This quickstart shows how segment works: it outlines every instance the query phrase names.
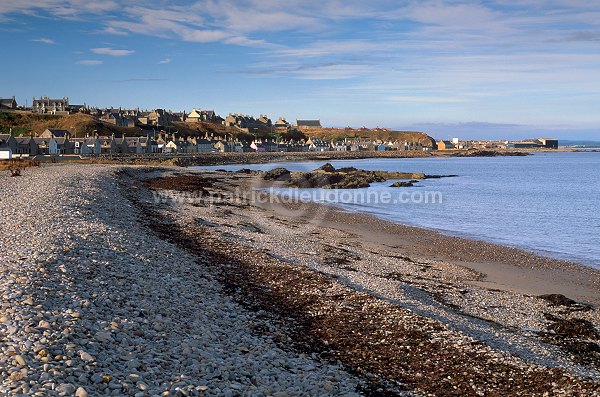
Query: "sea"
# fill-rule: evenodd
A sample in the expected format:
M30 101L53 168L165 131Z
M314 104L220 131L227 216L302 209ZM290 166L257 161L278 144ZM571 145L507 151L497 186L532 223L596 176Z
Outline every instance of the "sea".
M450 235L482 240L520 248L553 258L569 260L600 269L600 152L543 152L529 156L509 157L477 157L370 159L329 161L335 167L355 167L360 169L425 173L429 175L457 175L449 178L420 180L412 187L390 188L391 181L371 184L369 188L347 190L336 192L326 189L273 189L272 193L286 197L295 197L337 206L346 210L367 213L393 222L435 230ZM243 168L262 170L284 167L291 171L309 171L324 165L325 161L313 161L204 167L194 168L237 170Z

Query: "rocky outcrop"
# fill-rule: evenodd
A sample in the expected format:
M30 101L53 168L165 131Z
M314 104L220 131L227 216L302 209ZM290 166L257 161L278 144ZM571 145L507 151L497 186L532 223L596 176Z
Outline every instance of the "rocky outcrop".
M280 181L289 180L290 178L290 171L284 168L276 168L274 169L269 171L264 174L263 179L266 180Z
M390 187L411 187L415 185L413 184L419 181L415 180L411 180L409 181L398 181L393 183Z
M336 170L330 163L326 163L326 164L319 168L317 169L320 170L321 170L325 172L335 172Z
M371 183L378 182L384 182L388 180L409 180L409 182L399 182L392 187L411 186L418 180L430 177L443 177L438 175L430 176L423 173L413 173L363 170L352 167L347 167L336 169L329 162L323 166L312 171L306 172L291 172L284 168L277 168L267 172L263 176L263 180L280 181L286 181L289 186L304 188L348 189L352 189L369 187Z

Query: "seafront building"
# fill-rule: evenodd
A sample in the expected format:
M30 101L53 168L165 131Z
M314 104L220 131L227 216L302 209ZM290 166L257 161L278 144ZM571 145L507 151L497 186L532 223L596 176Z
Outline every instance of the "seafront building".
M501 141L462 141L457 138L428 143L424 143L417 140L399 140L389 141L355 138L329 141L304 135L304 139L265 139L258 136L285 135L292 130L305 135L324 130L319 119L297 119L295 127L281 116L274 124L268 116L262 114L258 117L233 112L223 119L214 111L194 107L191 112L175 112L160 108L150 110L115 108L100 109L87 106L70 104L68 97L53 99L46 96L33 99L31 108L20 107L14 98L0 98L0 110L5 112L26 111L42 115L64 115L76 113L88 114L103 123L120 128L138 127L147 133L134 137L112 136L73 136L69 130L47 129L37 137L14 137L10 134L0 135L0 149L5 157L11 156L60 155L70 154L87 156L107 154L147 154L166 153L173 154L219 152L295 152L447 150L522 148L558 148L558 140L554 138L540 138L517 142ZM229 133L224 136L206 135L202 138L164 133L185 126L200 130L211 125L228 128L246 135L254 135L254 139L247 142L236 139ZM357 132L388 132L386 128L369 129L363 126Z

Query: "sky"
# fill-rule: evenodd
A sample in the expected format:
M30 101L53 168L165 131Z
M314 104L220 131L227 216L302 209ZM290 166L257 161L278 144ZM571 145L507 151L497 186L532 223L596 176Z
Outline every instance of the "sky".
M0 97L16 96L19 105L31 104L32 96L69 97L70 103L102 107L155 108L190 111L194 108L213 109L223 117L230 113L266 114L274 120L319 119L327 127L383 127L425 131L438 138L460 137L467 139L515 139L536 136L557 136L564 139L600 139L600 2L596 0L363 1L353 0L209 0L205 1L123 0L0 0Z

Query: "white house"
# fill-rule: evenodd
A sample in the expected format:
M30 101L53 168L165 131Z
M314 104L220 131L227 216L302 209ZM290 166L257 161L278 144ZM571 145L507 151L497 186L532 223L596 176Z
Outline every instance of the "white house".
M48 139L48 153L54 155L60 154L64 154L68 153L68 151L69 141L65 138L52 138Z

